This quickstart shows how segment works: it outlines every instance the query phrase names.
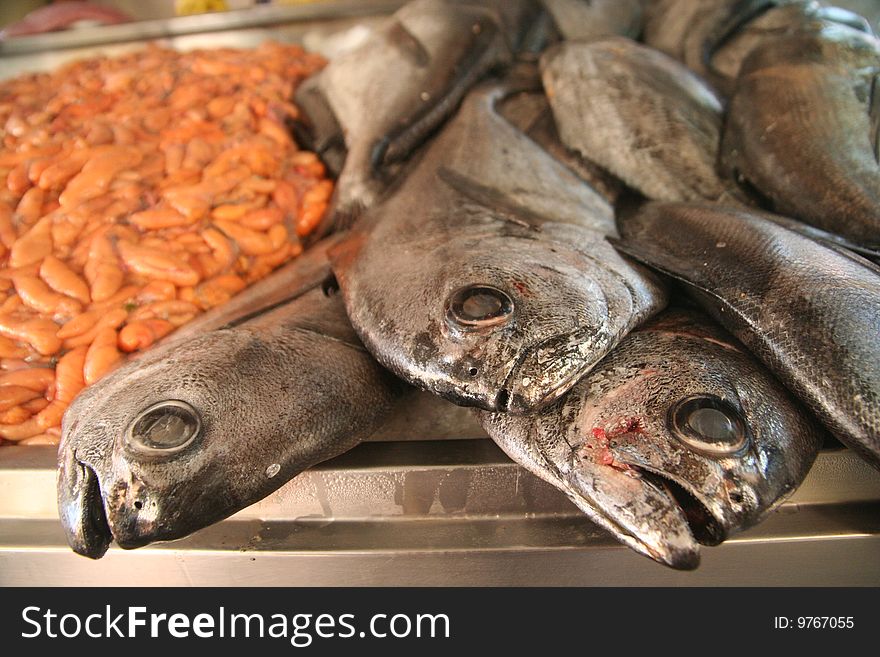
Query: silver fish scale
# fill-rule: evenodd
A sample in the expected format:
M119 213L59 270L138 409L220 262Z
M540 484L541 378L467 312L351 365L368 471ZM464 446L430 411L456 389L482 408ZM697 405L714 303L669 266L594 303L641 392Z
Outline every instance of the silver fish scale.
M622 222L623 248L653 266L691 284L694 295L710 313L751 349L823 422L837 438L863 455L870 462L880 467L880 312L880 277L871 266L855 256L847 256L763 219L760 213L684 204L656 204L647 204L643 210ZM688 234L687 242L674 236Z
M779 211L868 247L880 245L880 171L871 137L871 121L864 97L860 100L855 90L866 83L862 80L866 69L880 76L880 42L867 34L835 25L814 33L798 33L764 43L751 53L743 66L731 103L721 146L721 165L728 176L756 188Z
M542 54L542 78L562 142L586 159L598 164L649 198L668 201L699 200L716 201L726 190L715 169L721 124L721 105L714 93L683 65L658 52L621 37L592 42L565 42Z

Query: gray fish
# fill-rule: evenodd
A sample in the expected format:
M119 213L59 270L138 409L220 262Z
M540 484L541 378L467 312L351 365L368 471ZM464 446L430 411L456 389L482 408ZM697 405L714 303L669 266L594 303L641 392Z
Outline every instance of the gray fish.
M717 149L720 137L722 110L720 101L702 81L678 62L661 53L620 36L593 42L564 42L546 51L541 60L544 85L562 141L569 148L602 167L649 198L661 200L718 200L727 196L727 187L716 172Z
M693 71L707 80L724 95L730 95L744 59L759 44L799 30L820 29L824 23L837 22L871 34L871 28L866 20L857 14L837 7L826 7L813 0L660 0L650 5L645 28L645 42L687 65Z
M774 211L794 217L866 247L880 247L880 166L877 159L880 111L880 41L863 32L831 24L814 33L798 33L767 42L754 49L744 63L731 101L721 147L721 163L724 171L734 180L761 193Z
M540 8L537 3L525 0L489 3L487 7L450 0L413 0L392 15L383 29L377 31L362 45L336 59L298 88L295 99L307 118L299 127L299 132L331 167L342 165L329 216L337 226L345 226L379 198L391 176L390 169L403 160L454 111L469 88L493 68L508 64L521 37Z
M479 413L485 430L511 458L567 494L578 507L627 546L666 565L681 569L695 568L699 562L699 544L716 545L735 532L757 523L799 486L812 464L822 441L822 431L785 389L729 335L694 311L670 310L629 334L597 367L556 403L531 416Z
M645 0L541 0L546 9L550 12L559 31L566 40L585 40L617 35L637 38L642 30Z
M77 397L64 416L59 454L58 508L72 550L95 559L102 556L113 538L122 548L136 548L154 541L176 539L214 523L259 500L308 467L346 451L373 432L389 412L402 386L367 354L352 331L338 296L319 285L296 299L241 322L161 346L107 376Z
M689 293L756 355L820 419L836 438L856 451L876 467L880 467L880 274L875 266L856 255L821 244L781 226L758 212L687 204L649 203L637 213L619 218L623 237L621 250L686 283Z
M565 146L560 139L549 103L542 89L537 91L524 91L505 98L498 104L497 112L580 178L587 183L613 206L626 187L621 181L597 165L585 159ZM540 78L536 69L537 83L540 89Z
M489 85L473 90L455 117L420 157L418 165L386 200L365 216L351 237L331 254L349 316L364 344L380 362L407 381L461 405L521 413L537 408L564 393L632 328L666 305L665 292L653 277L616 255L604 236L615 232L610 204L495 112L496 103L510 92L501 85Z

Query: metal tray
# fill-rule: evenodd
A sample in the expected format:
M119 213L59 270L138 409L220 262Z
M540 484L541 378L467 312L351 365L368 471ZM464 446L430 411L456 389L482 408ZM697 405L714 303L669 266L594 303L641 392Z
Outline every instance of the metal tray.
M766 521L717 547L704 549L701 568L686 574L672 571L624 548L579 512L561 493L510 461L484 434L469 411L414 391L387 424L369 442L292 480L270 497L220 523L181 540L129 552L114 547L96 563L70 552L61 530L55 502L55 457L53 448L0 447L0 585L853 585L880 585L880 475L847 450L823 450L803 486ZM254 46L266 39L301 43L331 55L338 35L371 23L401 5L401 1L327 3L155 21L19 39L0 44L0 78L55 67L70 60L100 53L115 54L142 47L148 38L177 49Z

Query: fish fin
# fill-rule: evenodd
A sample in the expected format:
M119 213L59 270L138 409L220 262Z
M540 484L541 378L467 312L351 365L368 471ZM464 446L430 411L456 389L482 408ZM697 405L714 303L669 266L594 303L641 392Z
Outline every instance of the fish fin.
M659 256L649 248L642 247L613 236L606 236L607 241L619 252L634 259L672 279L680 282L700 292L708 295L719 302L726 305L723 299L703 285L697 282L700 278L698 269L674 272L662 263L662 256Z
M874 75L872 80L870 98L868 110L870 127L870 141L874 152L875 160L880 164L880 73Z
M398 130L388 134L373 150L374 165L388 165L404 160L455 111L470 88L499 63L509 63L511 56L509 52L499 55L496 48L500 38L498 23L488 19L477 21L480 29L472 32L473 44L468 50L471 54L458 64L456 76L447 87L446 92L434 102L427 102L422 111Z
M319 86L321 74L303 83L295 94L295 101L301 113L297 119L292 122L292 128L296 139L301 148L311 150L319 156L333 175L338 175L345 158L346 147L342 130L331 108Z
M541 225L553 219L541 214L510 199L501 192L446 167L441 167L437 173L438 178L455 191L472 201L488 209L495 215L519 226L533 230L539 231Z
M692 69L701 66L703 70L717 75L711 64L712 57L729 41L736 36L741 29L757 17L774 7L777 3L772 0L740 0L731 7L723 20L715 26L705 39L699 52L700 62L687 62Z
M847 9L831 6L819 8L816 14L818 18L831 22L836 23L873 36L874 32L869 21L861 15Z
M398 50L405 60L409 61L419 68L423 68L430 63L430 56L427 50L420 40L407 29L405 25L398 20L394 20L387 33L388 41Z

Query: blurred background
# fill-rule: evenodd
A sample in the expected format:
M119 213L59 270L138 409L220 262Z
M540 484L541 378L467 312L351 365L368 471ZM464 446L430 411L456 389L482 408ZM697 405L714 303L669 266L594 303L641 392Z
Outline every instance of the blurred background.
M90 4L114 8L126 13L136 20L147 20L214 11L234 10L245 9L260 4L288 5L305 4L330 0L100 0ZM20 19L30 12L47 5L71 0L7 0L3 0L0 4L0 28Z

